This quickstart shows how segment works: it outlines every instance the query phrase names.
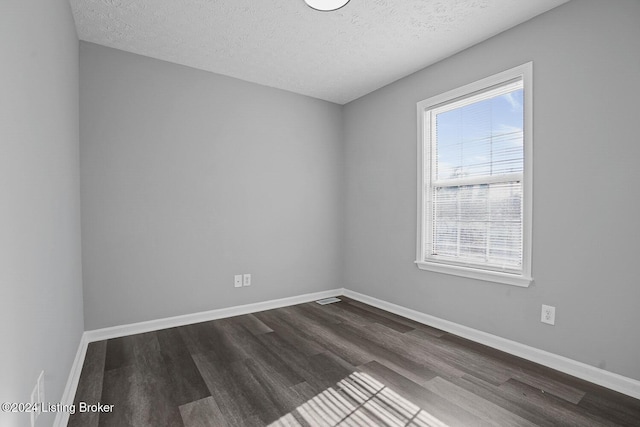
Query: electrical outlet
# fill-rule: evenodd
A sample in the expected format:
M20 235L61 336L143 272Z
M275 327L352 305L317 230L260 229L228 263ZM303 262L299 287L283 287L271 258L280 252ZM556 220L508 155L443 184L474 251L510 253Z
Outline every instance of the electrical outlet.
M546 305L542 305L541 316L541 322L553 325L555 324L555 307Z
M243 286L251 286L251 274L244 274L243 277Z
M234 278L234 287L238 288L243 286L243 276L241 275L235 275Z

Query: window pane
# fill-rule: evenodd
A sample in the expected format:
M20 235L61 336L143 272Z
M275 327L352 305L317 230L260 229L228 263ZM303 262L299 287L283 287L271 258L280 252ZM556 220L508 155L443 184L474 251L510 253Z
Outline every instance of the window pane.
M497 267L516 267L522 264L522 186L520 181L511 182L435 188L433 204L433 241L431 251L426 253L438 257L455 257L464 262L478 262Z
M496 175L523 171L523 90L519 89L507 93L437 114L435 118L435 128L436 179L441 180L486 175Z

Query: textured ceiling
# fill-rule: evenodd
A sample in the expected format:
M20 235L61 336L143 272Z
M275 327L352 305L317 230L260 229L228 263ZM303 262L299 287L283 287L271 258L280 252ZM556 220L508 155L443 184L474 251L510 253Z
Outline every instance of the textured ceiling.
M318 12L307 7L303 0L70 0L79 38L86 41L229 76L342 104L357 98L568 1L564 0L352 0L344 7L334 12Z

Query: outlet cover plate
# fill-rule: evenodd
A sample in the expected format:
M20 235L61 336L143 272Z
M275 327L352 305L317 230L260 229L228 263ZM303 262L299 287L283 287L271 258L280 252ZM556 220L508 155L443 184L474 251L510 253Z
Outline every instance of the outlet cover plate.
M542 305L541 316L541 322L553 325L555 324L555 307L547 305Z
M241 275L235 275L234 278L234 287L239 288L237 287L242 287L243 283L243 276Z

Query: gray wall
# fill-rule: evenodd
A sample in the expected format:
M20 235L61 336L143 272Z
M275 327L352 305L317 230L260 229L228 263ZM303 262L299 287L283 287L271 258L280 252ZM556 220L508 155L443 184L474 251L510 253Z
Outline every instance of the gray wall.
M81 270L78 131L78 42L69 5L66 0L3 0L0 4L0 317L2 336L0 344L0 402L27 402L41 370L45 370L46 400L52 402L60 401L83 329ZM11 414L0 412L0 425L5 426L29 426L29 414ZM37 420L39 426L52 425L54 414L45 414Z
M640 235L640 194L635 187L640 181L640 146L637 129L640 118L640 1L618 0L610 2L575 0L345 106L346 186L345 287L382 299L640 380L640 289L637 270ZM533 286L522 288L421 271L414 266L416 237L416 102L531 60L534 64L534 161ZM540 323L541 304L553 305L557 308L555 327Z
M334 104L92 44L80 42L81 170L83 266L85 317L87 330L297 295L334 288L339 284L341 260L340 243L343 166L341 106ZM252 273L252 287L234 289L233 275Z

